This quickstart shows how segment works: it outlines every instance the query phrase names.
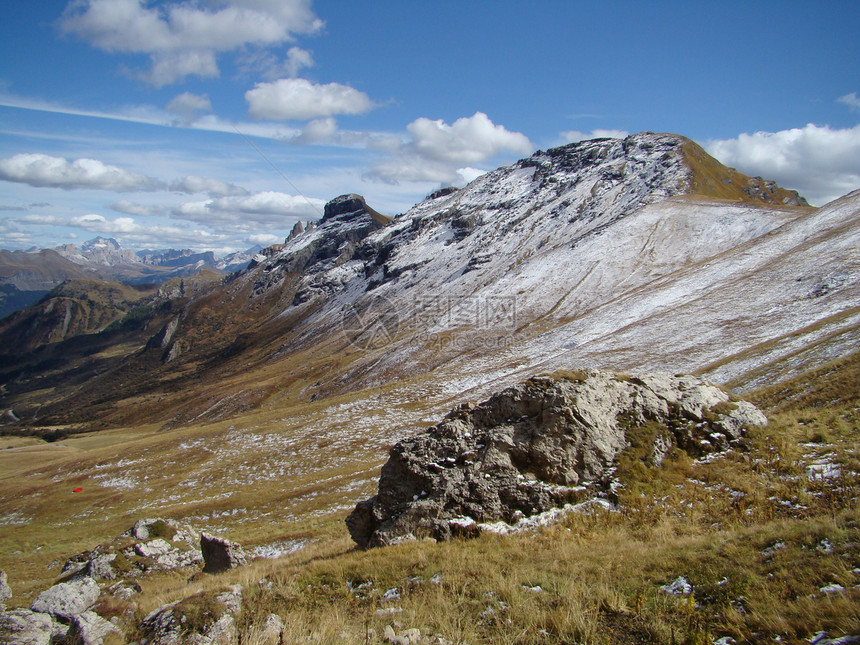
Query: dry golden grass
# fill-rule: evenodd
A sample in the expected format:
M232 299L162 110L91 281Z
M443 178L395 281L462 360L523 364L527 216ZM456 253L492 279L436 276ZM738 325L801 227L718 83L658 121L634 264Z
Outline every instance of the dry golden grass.
M188 582L186 574L167 574L145 579L137 610L139 619L157 606L235 582L246 588L241 624L245 642L253 643L268 612L279 614L287 626L284 643L378 643L387 624L440 635L455 643L707 643L726 635L740 642L802 642L821 629L835 636L860 629L860 522L858 356L853 355L795 380L752 394L757 403L771 408L771 426L750 433L747 448L704 463L677 452L661 469L631 462L619 471L624 487L619 491L618 510L570 515L562 524L530 534L437 544L423 542L364 552L354 550L342 521L354 501L373 495L379 466L390 442L410 427L402 418L417 420L434 411L433 404L403 394L421 383L392 385L289 408L276 392L262 408L229 421L162 432L156 425L73 436L58 444L29 445L0 453L0 566L9 573L14 605L26 605L36 592L53 582L65 557L110 539L142 517L167 516L185 520L201 529L216 528L249 546L298 540L305 548L276 560L258 560L249 567ZM695 587L693 596L674 596L659 589L682 575ZM122 488L122 476L135 481L136 488ZM385 600L389 589L396 589L400 599Z

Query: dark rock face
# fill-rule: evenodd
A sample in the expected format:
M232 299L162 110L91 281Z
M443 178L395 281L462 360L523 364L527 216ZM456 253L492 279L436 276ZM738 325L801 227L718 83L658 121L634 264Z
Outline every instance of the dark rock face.
M731 403L726 393L696 377L655 374L625 379L602 371L551 377L538 377L497 394L479 405L469 404L458 407L427 432L402 441L392 448L388 462L383 466L377 496L359 503L345 521L353 539L360 547L383 546L423 536L446 540L470 522L514 521L593 496L588 487L606 475L618 454L628 446L628 431L650 424L655 430L649 458L656 465L673 446L697 455L724 449L741 437L744 426L767 424L766 417L748 402Z
M223 539L207 535L205 533L201 535L201 549L204 562L203 573L219 573L248 563L240 545Z

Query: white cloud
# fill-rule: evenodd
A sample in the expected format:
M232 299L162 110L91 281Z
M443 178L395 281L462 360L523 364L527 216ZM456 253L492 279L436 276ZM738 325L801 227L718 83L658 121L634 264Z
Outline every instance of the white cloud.
M615 129L595 129L588 133L575 130L561 132L561 136L565 143L573 143L585 140L599 138L625 138L629 135L628 131Z
M30 214L16 219L17 222L32 225L43 225L48 226L63 225L66 221L55 216L35 214Z
M70 162L63 158L40 154L28 154L24 153L0 160L0 180L23 183L38 187L53 187L65 189L91 188L124 192L143 191L153 191L163 188L163 183L154 178L127 171L112 165L107 165L97 160L83 158Z
M281 230L292 224L294 219L317 219L321 214L325 201L271 191L266 191L246 196L232 196L202 201L184 203L174 209L171 214L172 218L225 227L229 230L251 232L260 226L275 227Z
M190 194L201 193L207 193L212 197L235 196L247 195L248 191L240 186L218 179L196 176L187 176L182 179L171 182L169 188L172 191Z
M732 166L747 174L775 180L784 187L797 190L812 203L820 205L826 203L860 187L860 125L845 129L833 129L828 126L808 124L804 127L774 132L744 133L733 139L707 142L705 146L709 153L725 164Z
M70 3L60 22L63 33L74 35L105 51L149 54L154 65L146 76L153 84L162 85L180 81L189 75L218 76L216 53L234 51L247 46L272 46L293 40L295 34L309 34L320 30L323 24L313 13L310 0L204 0L204 8L198 3L172 1L153 5L142 0L77 0Z
M205 78L215 78L219 76L219 71L214 52L205 50L192 50L194 51L160 52L152 55L153 64L151 70L138 76L158 88L180 82L190 75L196 75Z
M259 75L268 80L274 80L286 77L295 78L303 68L313 67L315 63L311 52L302 48L294 46L287 51L283 60L271 52L267 51L247 51L237 57L237 64L242 76Z
M390 182L405 181L429 181L446 183L459 182L479 171L473 168L461 175L456 168L464 164L482 163L503 152L527 155L535 148L524 134L509 131L502 126L494 124L485 113L477 112L473 116L460 118L450 125L441 120L419 119L406 126L412 140L403 144L394 152L393 156L378 163L366 176Z
M212 111L212 104L207 94L197 95L189 92L185 92L174 97L165 107L167 111L178 115L187 121L193 120L199 113Z
M253 245L260 245L265 247L274 244L282 242L285 238L270 234L255 234L247 237L245 241Z
M118 212L139 217L154 217L165 214L167 209L163 206L159 205L144 205L126 200L120 200L110 205L111 209Z
M845 104L853 110L860 110L860 97L858 97L854 91L852 93L844 95L838 98L837 101Z
M254 88L246 92L245 97L249 105L249 112L252 117L260 119L277 120L298 119L302 120L344 114L362 114L372 109L374 104L366 94L348 86L336 83L316 84L304 79L280 79L270 83L257 83Z

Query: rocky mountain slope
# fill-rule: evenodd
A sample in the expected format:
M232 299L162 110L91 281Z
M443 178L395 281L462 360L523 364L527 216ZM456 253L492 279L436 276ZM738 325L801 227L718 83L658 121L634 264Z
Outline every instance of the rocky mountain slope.
M179 360L141 370L144 355L123 364L136 376L110 375L111 393L95 379L91 388L98 400L119 400L150 391L163 403L151 414L182 423L215 408L221 416L262 403L274 389L298 402L414 378L426 378L441 399L473 390L476 397L542 370L578 364L624 370L704 371L712 380L742 386L773 373L786 373L840 352L857 341L858 193L816 210L792 192L723 167L685 137L644 133L621 140L592 140L547 151L482 176L464 189L440 191L388 223L352 195L332 201L319 224L260 256L244 274L188 304L170 337ZM197 391L183 386L181 398L160 389L166 375L205 366L208 377ZM232 403L219 404L212 385L232 378ZM266 370L276 362L289 377L269 377ZM270 382L263 390L252 383Z

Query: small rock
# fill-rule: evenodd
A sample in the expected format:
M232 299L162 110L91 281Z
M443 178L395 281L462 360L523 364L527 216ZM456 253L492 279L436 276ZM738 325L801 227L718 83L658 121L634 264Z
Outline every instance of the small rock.
M84 569L84 573L88 576L96 580L112 580L116 579L116 573L112 564L116 557L116 553L107 553L109 554L96 555L90 559Z
M208 640L204 641L213 645L233 645L238 643L238 632L233 615L228 614L224 614L207 630L205 635Z
M206 534L201 534L200 542L204 563L203 572L208 573L219 573L240 566L246 565L247 561L244 553L240 545L221 538L210 536Z
M12 597L12 593L7 581L7 577L4 571L0 570L0 610L6 605L4 605L5 601Z
M32 611L49 614L69 620L90 608L98 598L100 594L99 586L92 578L85 577L64 583L60 583L39 594L30 607Z
M263 623L259 637L256 642L260 645L279 645L281 642L281 636L285 627L281 618L275 614L269 614Z
M113 624L92 611L86 611L72 619L71 626L68 633L68 637L72 642L76 642L82 645L102 645L106 637L112 632L119 634L121 633Z
M154 557L166 554L174 549L168 541L158 538L147 542L138 544L134 547L137 554L142 557Z
M682 576L680 576L669 584L661 586L660 590L666 593L674 595L689 595L692 591L692 585Z
M53 627L53 622L50 615L25 609L17 609L7 612L0 612L0 644L7 645L49 645L52 639Z

